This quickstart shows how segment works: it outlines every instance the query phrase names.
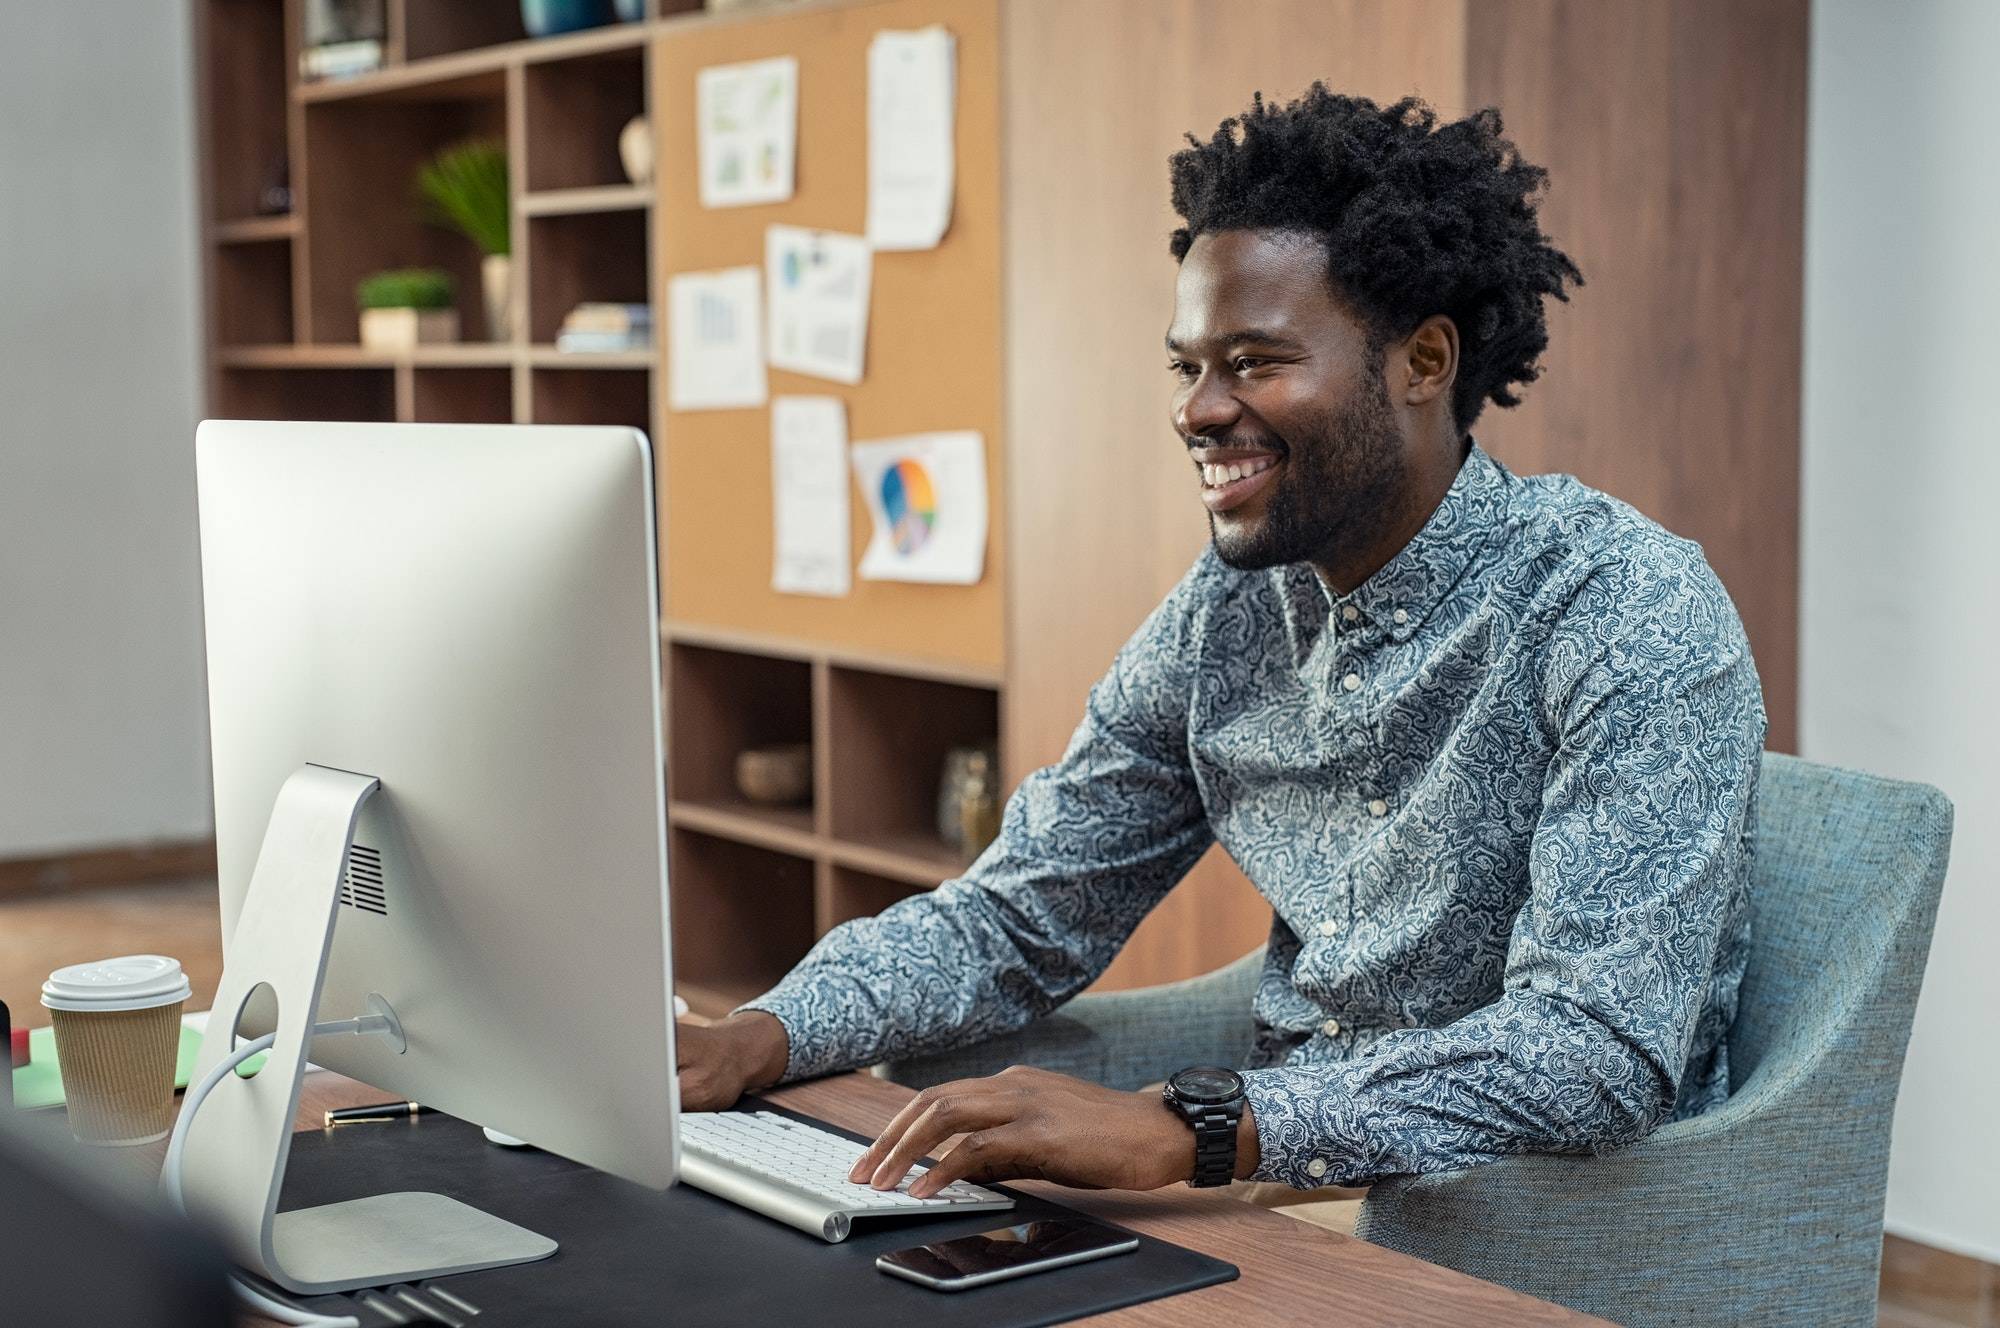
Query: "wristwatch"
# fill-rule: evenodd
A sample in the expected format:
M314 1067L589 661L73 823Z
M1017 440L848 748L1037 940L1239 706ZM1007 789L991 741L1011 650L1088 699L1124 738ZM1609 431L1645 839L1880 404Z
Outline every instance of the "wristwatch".
M1190 1184L1198 1188L1227 1185L1234 1177L1237 1148L1237 1133L1245 1103L1243 1078L1233 1070L1214 1067L1192 1067L1181 1070L1167 1080L1162 1093L1164 1104L1188 1123L1195 1134L1195 1169Z

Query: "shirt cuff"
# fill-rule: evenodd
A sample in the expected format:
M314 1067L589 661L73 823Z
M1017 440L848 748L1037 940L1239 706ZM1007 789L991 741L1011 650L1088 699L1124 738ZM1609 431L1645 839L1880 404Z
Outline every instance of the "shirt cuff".
M831 1072L840 1067L835 1063L826 1039L815 1042L810 1033L814 1023L798 993L786 990L790 983L782 984L752 1001L744 1003L731 1012L758 1011L772 1015L778 1020L786 1036L788 1047L786 1067L778 1082L782 1084Z
M1330 1185L1351 1186L1367 1184L1373 1173L1368 1165L1369 1142L1360 1127L1351 1100L1339 1082L1338 1067L1279 1067L1242 1072L1246 1099L1252 1111L1259 1142L1259 1163L1249 1179L1308 1190Z

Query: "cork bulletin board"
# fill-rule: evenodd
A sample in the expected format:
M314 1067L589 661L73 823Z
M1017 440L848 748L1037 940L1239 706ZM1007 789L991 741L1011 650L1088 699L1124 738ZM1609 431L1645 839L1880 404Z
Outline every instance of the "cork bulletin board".
M944 24L957 43L956 182L951 228L937 249L875 255L864 381L854 386L770 370L770 395L829 394L845 400L851 442L938 430L977 429L985 441L989 514L984 577L969 587L855 580L851 594L835 599L774 592L770 409L677 412L660 405L659 458L663 596L668 624L773 635L834 648L1001 668L1006 516L1002 395L998 0L888 0L872 5L756 11L755 22L722 18L661 36L654 50L651 104L659 146L660 199L653 222L662 309L665 279L677 273L763 263L766 225L785 224L858 234L864 232L867 194L867 48L875 31ZM704 67L789 55L800 62L796 190L793 198L773 205L703 209L697 192L696 79ZM857 566L871 526L860 492L850 485L853 558Z

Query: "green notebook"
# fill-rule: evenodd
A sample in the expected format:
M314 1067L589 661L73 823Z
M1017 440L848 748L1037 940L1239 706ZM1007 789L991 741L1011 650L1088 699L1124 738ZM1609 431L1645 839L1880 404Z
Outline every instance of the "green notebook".
M64 1100L53 1029L43 1027L31 1030L29 1036L31 1063L12 1070L16 1108L26 1110L61 1106ZM199 1029L182 1026L174 1082L177 1089L187 1086L203 1035ZM248 1059L238 1071L247 1078L261 1067L265 1057L261 1053Z

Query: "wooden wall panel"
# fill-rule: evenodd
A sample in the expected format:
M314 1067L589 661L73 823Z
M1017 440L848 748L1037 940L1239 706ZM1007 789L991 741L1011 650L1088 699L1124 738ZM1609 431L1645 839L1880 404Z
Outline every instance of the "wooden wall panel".
M665 609L675 621L790 638L824 645L999 667L1008 559L1000 341L999 17L995 0L886 0L880 3L757 13L680 26L655 43L653 103L663 187L653 236L664 274L763 263L765 226L778 223L857 233L864 229L866 200L866 51L874 32L944 23L957 39L956 199L950 232L936 250L875 257L865 381L854 387L772 370L771 393L837 394L847 402L850 438L863 440L931 430L977 429L986 437L991 523L985 577L971 588L856 581L850 597L826 599L773 592L769 410L660 412ZM790 54L801 62L797 192L789 202L766 206L704 210L696 193L695 78L702 67ZM869 521L857 489L852 495L855 561L868 540Z
M1581 266L1588 284L1553 314L1544 375L1514 411L1489 410L1476 435L1511 467L1524 472L1566 471L1633 504L1672 530L1701 543L1745 620L1763 682L1773 750L1794 750L1796 734L1803 197L1808 0L1680 0L1656 4L1607 4L1597 0L1485 0L1468 12L1467 90L1473 105L1497 105L1525 157L1551 170L1551 189L1541 210L1545 229Z
M1288 100L1319 77L1342 89L1389 100L1415 90L1448 107L1462 102L1465 7L1457 0L1398 4L1296 0L1227 5L1188 0L1011 0L1003 14L1006 63L1007 407L1010 428L1011 564L1004 744L1009 783L1059 755L1081 714L1085 695L1122 643L1193 561L1207 537L1206 517L1167 416L1171 385L1160 343L1171 316L1175 265L1166 247L1174 225L1165 164L1187 130L1205 136L1259 91ZM1102 983L1121 987L1204 971L1263 941L1271 912L1232 865L1217 852L1145 922Z

